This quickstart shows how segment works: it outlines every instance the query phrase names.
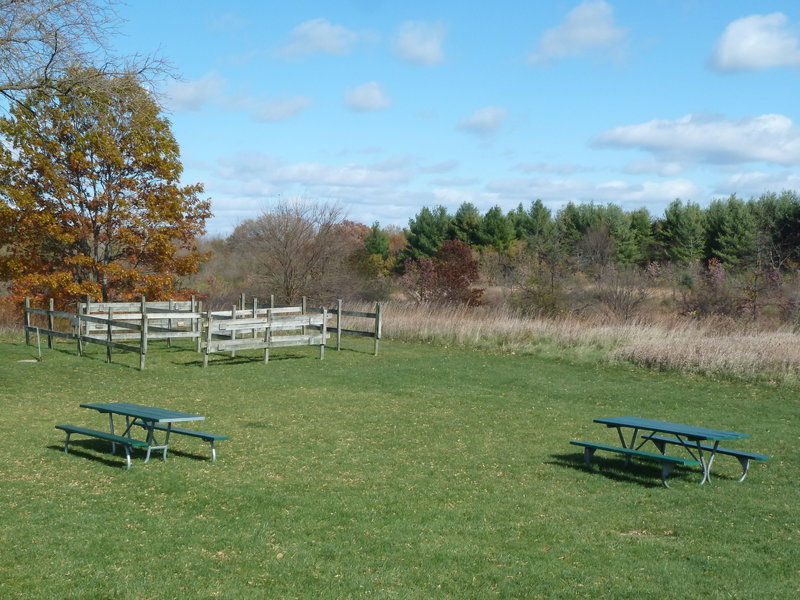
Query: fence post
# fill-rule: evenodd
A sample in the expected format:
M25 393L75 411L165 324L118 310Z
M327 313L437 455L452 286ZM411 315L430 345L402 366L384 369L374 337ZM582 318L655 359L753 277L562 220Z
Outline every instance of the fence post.
M54 318L52 313L54 312L54 298L50 297L49 300L48 326L48 331L54 331ZM49 349L52 349L52 335L48 334L48 339L47 341Z
M194 324L193 326L193 330L196 334L196 351L199 352L201 351L202 343L202 327L203 323L202 316L203 302L199 300L193 308L193 312L198 315L200 315L199 317L193 320Z
M254 296L253 301L252 316L253 318L257 318L257 313L258 299ZM255 341L257 334L255 327L252 331L252 337Z
M232 306L231 318L234 322L236 319L236 313L237 309L236 304ZM232 328L230 331L230 338L233 342L236 338L236 330ZM230 351L230 357L233 358L237 355L235 349ZM232 324L235 325L235 322Z
M112 363L112 349L111 344L113 340L112 327L113 310L110 306L108 309L107 340L107 363Z
M374 350L374 355L377 356L378 354L379 342L381 337L382 331L382 303L376 303L375 313L376 315L375 320L376 318L374 337L375 335Z
M327 329L327 318L328 310L323 307L322 312L323 319L322 320L321 334L320 351L320 361L324 358L325 345L326 341Z
M212 338L212 314L210 308L207 308L207 312L206 321L207 325L206 336L206 344L205 351L203 359L203 367L207 367Z
M171 312L174 310L174 300L169 298L168 303L168 308ZM167 325L170 330L174 329L173 328L173 321L171 318L167 320ZM168 336L167 341L167 347L172 349L172 338Z
M342 299L337 299L337 318L336 322L337 334L337 352L341 349L342 323Z
M82 327L81 316L83 309L83 305L79 301L76 306L76 314L75 325L76 339L77 351L79 356L83 356L82 335Z
M148 342L148 318L146 308L146 300L145 296L141 296L141 325L140 348L140 370L144 371Z
M26 345L30 345L30 334L29 330L30 324L30 313L28 312L31 306L31 302L29 297L26 297L24 303L24 317L23 321L24 325L25 341Z
M302 315L306 315L307 311L307 297L303 295L301 302L301 313ZM304 324L301 328L301 335L306 335L307 331L307 329L305 325Z
M264 364L267 364L269 359L269 348L271 331L272 313L271 309L267 314L267 322L266 326L264 330Z
M274 295L275 294L271 294L270 297L270 308L275 308Z
M90 304L92 300L90 296L86 295L84 298L84 304L83 315L90 315ZM86 333L88 336L89 321L84 321L86 322L82 322L81 329L81 333ZM85 332L83 331L84 327L86 330Z

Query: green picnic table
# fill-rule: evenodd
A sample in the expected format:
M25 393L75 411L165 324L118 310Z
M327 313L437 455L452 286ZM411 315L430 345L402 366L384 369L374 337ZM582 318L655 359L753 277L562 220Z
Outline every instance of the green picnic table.
M660 462L662 466L662 482L669 488L666 479L676 464L701 466L703 475L700 484L710 481L711 467L717 454L735 456L739 461L744 472L738 481L743 481L747 474L750 460L768 460L767 456L737 449L721 447L720 442L734 441L748 438L749 434L670 422L634 416L621 417L598 418L593 421L616 429L622 447L599 443L580 441L574 441L570 443L584 447L584 455L587 466L591 466L591 457L596 450L615 452L626 455L626 465L633 456L649 460ZM683 448L690 458L666 455L667 446L675 446ZM660 453L649 452L641 449L648 442L652 442Z
M110 441L112 445L112 453L116 452L116 446L121 445L125 449L128 469L131 465L130 457L132 448L136 447L146 449L145 463L149 460L153 450L161 450L163 458L166 461L171 433L199 438L210 443L212 456L212 461L216 461L215 441L228 440L226 436L199 431L175 427L174 424L205 420L204 416L167 409L122 402L112 402L110 403L86 403L79 405L108 415L109 428L108 432L69 425L57 425L56 427L66 432L65 452L67 452L71 434L78 434ZM132 433L134 426L143 427L147 433L144 441L133 438ZM120 435L115 430L115 416L124 418L124 428ZM158 440L163 433L163 441Z

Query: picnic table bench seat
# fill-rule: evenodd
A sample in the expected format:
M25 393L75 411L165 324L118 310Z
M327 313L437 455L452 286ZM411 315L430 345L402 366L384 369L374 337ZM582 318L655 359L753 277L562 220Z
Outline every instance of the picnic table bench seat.
M212 462L216 462L216 453L215 442L220 441L229 440L227 436L182 428L172 427L161 424L155 424L152 429L164 432L168 431L172 434L176 434L199 438L200 439L210 444L212 458ZM147 427L144 423L136 422L141 426L146 428Z
M700 464L697 460L644 451L631 448L627 448L592 442L582 441L571 441L570 443L584 448L584 458L587 468L592 469L591 460L596 450L600 450L622 454L629 457L635 456L642 459L661 463L661 479L664 486L668 488L667 478L676 465L691 466L696 466Z
M676 438L652 434L642 436L642 437L653 442L662 454L666 451L666 445L668 444L685 446L691 449L698 447L704 451L713 452L717 454L729 455L738 459L743 471L739 481L742 482L748 473L750 460L758 460L765 461L770 458L766 455L729 448L719 447L715 448L711 445L688 441L684 442Z
M124 447L126 455L127 469L131 469L131 448L136 447L145 448L149 445L146 442L107 432L77 426L61 424L54 427L56 428L65 431L66 435L64 450L67 454L71 435L76 434L106 440Z

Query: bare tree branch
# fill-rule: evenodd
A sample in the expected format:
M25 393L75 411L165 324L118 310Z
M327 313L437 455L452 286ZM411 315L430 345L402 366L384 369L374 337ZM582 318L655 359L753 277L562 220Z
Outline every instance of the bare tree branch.
M116 10L117 0L0 0L0 95L19 104L28 92L39 89L65 95L77 85L84 87L103 87L114 75L133 74L143 81L160 76L170 70L165 62L151 55L115 56L109 42L120 20ZM65 76L82 77L80 82Z

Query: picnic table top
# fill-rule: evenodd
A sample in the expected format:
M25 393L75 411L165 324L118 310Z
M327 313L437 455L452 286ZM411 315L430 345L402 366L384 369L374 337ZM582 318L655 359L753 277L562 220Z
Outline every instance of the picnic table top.
M675 423L633 416L621 416L623 417L602 418L594 419L594 422L605 424L610 427L626 427L666 433L683 436L692 440L704 440L717 441L749 438L748 434Z
M84 403L79 406L96 410L102 413L112 413L154 422L166 423L205 420L204 416L155 407L150 407L131 403L113 402L111 403Z

